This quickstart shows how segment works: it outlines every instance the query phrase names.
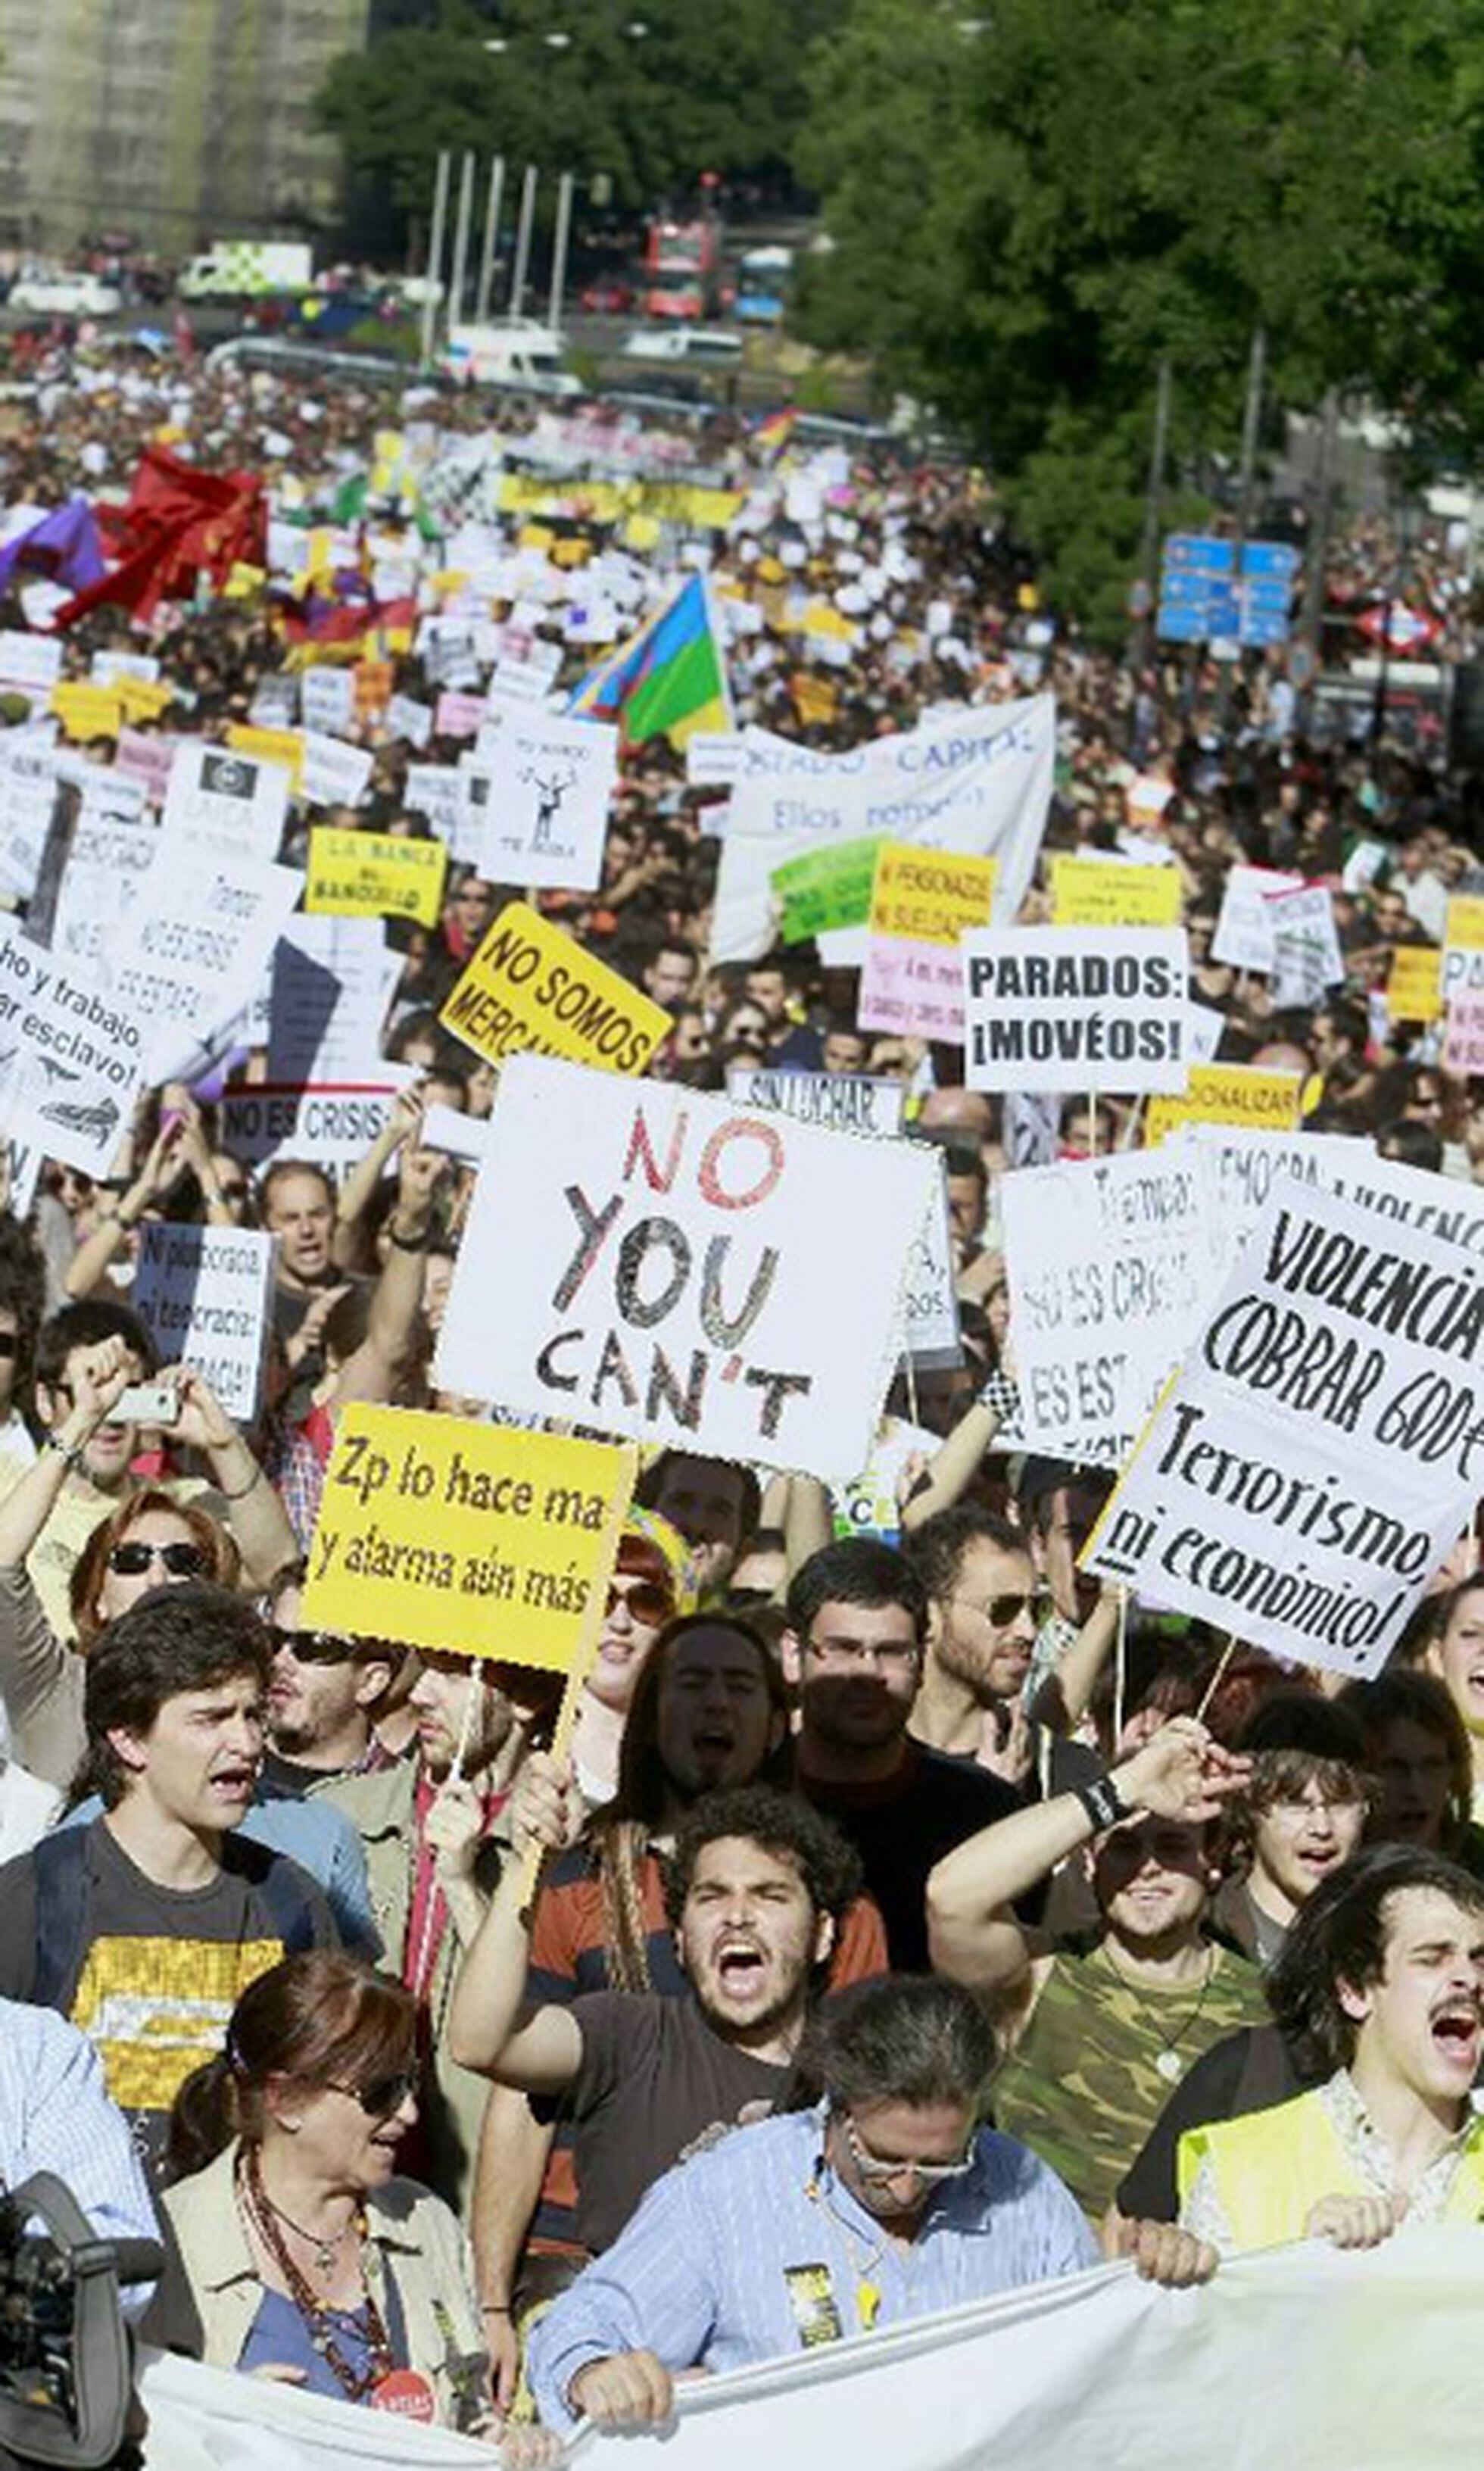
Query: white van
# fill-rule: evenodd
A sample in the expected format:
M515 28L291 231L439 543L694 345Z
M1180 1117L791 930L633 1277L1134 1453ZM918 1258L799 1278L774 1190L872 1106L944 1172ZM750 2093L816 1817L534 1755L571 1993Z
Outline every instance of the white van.
M12 288L7 305L14 310L35 314L95 317L110 316L122 308L122 293L87 271L23 274Z
M638 328L625 339L623 348L624 358L672 365L741 366L744 353L743 338L728 330L695 327Z
M509 321L497 325L453 327L439 365L450 377L475 384L530 388L533 392L577 397L583 390L579 380L563 366L565 340L557 330L529 321Z

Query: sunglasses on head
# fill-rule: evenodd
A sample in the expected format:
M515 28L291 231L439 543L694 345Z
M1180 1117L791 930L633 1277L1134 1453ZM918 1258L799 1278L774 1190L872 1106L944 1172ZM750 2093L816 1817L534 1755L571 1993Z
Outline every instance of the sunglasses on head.
M417 2077L414 2071L403 2070L369 2079L360 2085L333 2081L329 2089L339 2091L356 2101L365 2114L374 2119L384 2119L392 2115L416 2089Z
M669 1618L673 1609L672 1600L668 1590L656 1583L640 1579L625 1588L614 1583L609 1584L606 1610L610 1616L619 1604L623 1604L633 1620L648 1626L657 1626Z
M143 1575L157 1561L172 1577L190 1578L203 1576L207 1567L206 1557L200 1546L188 1540L157 1544L136 1540L124 1540L111 1546L107 1559L107 1567L115 1575L131 1577Z
M349 1660L356 1653L356 1642L340 1635L320 1631L291 1629L274 1624L270 1626L270 1634L274 1651L285 1650L300 1663L333 1665Z

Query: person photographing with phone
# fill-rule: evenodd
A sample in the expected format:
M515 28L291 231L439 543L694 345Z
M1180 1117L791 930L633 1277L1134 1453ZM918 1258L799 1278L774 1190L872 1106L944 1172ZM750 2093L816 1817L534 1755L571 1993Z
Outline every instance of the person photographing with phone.
M37 1352L36 1408L49 1439L33 1468L19 1472L0 1501L0 1687L19 1757L48 1783L69 1785L82 1750L82 1664L68 1643L85 1650L102 1628L150 1587L191 1579L265 1587L294 1554L294 1538L280 1500L202 1376L181 1364L151 1374L152 1353L144 1329L124 1306L86 1303L66 1307L43 1327ZM152 1406L175 1442L200 1453L213 1481L173 1478L143 1487L131 1473L141 1429L128 1410Z

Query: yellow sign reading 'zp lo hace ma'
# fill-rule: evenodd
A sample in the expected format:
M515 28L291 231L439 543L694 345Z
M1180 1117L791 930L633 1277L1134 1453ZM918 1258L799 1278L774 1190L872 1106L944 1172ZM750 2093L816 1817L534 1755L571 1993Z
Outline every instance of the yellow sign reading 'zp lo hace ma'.
M441 1024L489 1062L500 1064L520 1051L554 1056L631 1076L643 1071L672 1026L671 1015L523 902L511 903L492 925L441 1010Z
M569 1672L595 1639L638 1462L633 1448L477 1424L437 1414L351 1403L340 1418L309 1558L303 1618L312 1627Z

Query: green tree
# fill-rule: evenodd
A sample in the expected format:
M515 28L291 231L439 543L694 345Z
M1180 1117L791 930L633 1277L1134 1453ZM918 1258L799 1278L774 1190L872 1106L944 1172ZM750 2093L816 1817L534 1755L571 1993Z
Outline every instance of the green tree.
M1484 269L1484 0L996 0L982 20L901 0L861 0L850 21L815 53L800 161L822 187L834 249L810 295L811 331L831 341L851 318L891 379L919 389L969 429L990 458L1021 530L1053 559L1053 586L1066 606L1105 603L1112 569L1128 580L1157 362L1167 351L1176 368L1176 455L1232 449L1253 327L1266 329L1272 395L1291 409L1312 408L1331 383L1466 444L1484 431L1477 337Z
M415 213L426 205L440 148L501 150L513 163L610 177L617 202L632 209L691 190L706 170L726 177L785 181L808 102L803 75L809 45L837 26L848 0L735 0L722 12L707 0L511 0L495 12L479 12L466 0L448 0L433 26L393 28L364 51L334 62L316 105L321 124L341 137L352 177L387 190L401 208Z

